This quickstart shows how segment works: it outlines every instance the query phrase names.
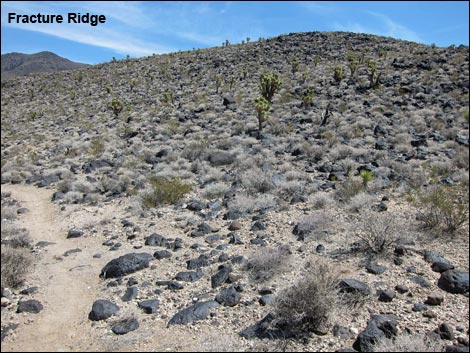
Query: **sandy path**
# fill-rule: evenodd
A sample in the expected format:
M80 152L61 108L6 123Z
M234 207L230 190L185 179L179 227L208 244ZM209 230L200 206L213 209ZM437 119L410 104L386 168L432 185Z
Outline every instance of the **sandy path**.
M87 317L93 303L98 297L99 271L104 262L99 259L92 259L92 255L99 249L98 240L86 236L75 239L66 239L67 229L67 220L61 219L57 206L51 202L52 191L23 185L4 185L1 191L10 191L13 197L30 211L20 217L20 221L23 227L27 228L34 243L41 241L55 242L45 248L28 280L28 285L37 285L40 290L31 297L38 300L43 304L44 308L39 314L25 314L21 321L23 324L16 329L16 337L11 342L2 342L2 351L100 351L99 340L94 337L93 329ZM66 251L80 247L82 252L74 253L66 257L62 256Z

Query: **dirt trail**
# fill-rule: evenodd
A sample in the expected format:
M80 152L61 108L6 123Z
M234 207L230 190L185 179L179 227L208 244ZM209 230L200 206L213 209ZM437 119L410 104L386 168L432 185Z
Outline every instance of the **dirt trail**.
M98 274L103 262L98 259L91 259L93 255L99 247L98 240L91 237L85 237L73 239L66 239L67 230L67 220L61 216L57 207L51 201L52 191L23 185L4 185L1 191L10 191L13 197L30 211L20 217L20 222L29 232L34 242L43 241L54 243L45 247L28 279L28 285L35 285L39 287L39 291L30 297L42 302L44 309L38 314L26 314L20 319L21 325L15 330L16 335L12 341L2 342L2 351L100 351L99 340L94 336L93 329L87 317L93 303L99 296L98 287L99 281ZM63 256L66 251L78 248L83 251Z

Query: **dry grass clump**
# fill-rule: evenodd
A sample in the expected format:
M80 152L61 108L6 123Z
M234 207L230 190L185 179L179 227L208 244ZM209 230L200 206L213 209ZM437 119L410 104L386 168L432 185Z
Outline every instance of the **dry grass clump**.
M277 316L276 321L278 327L297 332L314 331L322 327L328 326L331 322L340 303L340 298L338 294L339 270L325 260L320 258L316 258L308 262L301 277L296 282L279 293L276 297L274 306Z
M395 337L390 339L385 337L377 342L374 346L374 352L445 352L445 345L439 340L430 338L429 336L419 334L409 335L408 334Z
M289 248L285 246L278 246L280 247L263 249L252 254L247 260L244 269L249 272L250 280L256 283L260 283L265 282L282 273L288 270L292 254Z
M271 209L277 206L277 202L274 196L270 194L262 194L257 197L244 194L238 194L228 203L228 207L229 211L238 214L243 215L255 212L255 211Z
M1 286L15 288L22 284L33 263L33 256L29 249L21 247L14 248L8 245L2 245L1 250Z
M399 225L397 219L390 214L386 213L378 213L371 211L364 211L361 215L359 224L354 233L354 236L359 239L365 252L377 255L384 255L391 250L398 241L402 238L403 230Z

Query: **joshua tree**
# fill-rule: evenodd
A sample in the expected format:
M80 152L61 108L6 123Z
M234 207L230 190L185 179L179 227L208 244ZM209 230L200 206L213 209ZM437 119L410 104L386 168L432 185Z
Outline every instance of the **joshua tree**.
M113 114L114 114L116 118L123 109L124 107L123 103L118 99L117 98L113 98L111 103L110 106L111 110L112 108Z
M273 73L268 73L270 74L265 73L260 76L260 92L263 98L264 97L270 104L272 101L272 97L273 99L274 94L278 92L281 85L281 80L278 75L279 74Z
M267 113L270 107L269 103L264 97L260 96L254 100L255 108L257 113L258 123L259 128L258 137L262 136L261 135L263 123L266 119L267 117Z
M308 107L312 105L313 101L313 89L310 87L308 87L302 98L302 103L304 107Z
M342 67L338 66L337 65L334 69L334 73L333 77L335 81L335 82L339 83L344 79L344 75Z

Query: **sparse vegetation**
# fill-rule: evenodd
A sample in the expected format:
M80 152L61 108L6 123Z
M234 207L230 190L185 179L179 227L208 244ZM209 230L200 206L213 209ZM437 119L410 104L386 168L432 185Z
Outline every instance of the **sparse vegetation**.
M432 229L440 229L446 233L453 234L465 224L468 223L469 213L469 192L468 183L461 183L463 184L452 186L441 186L435 185L428 190L420 193L418 201L421 209L419 217L425 226Z
M178 202L183 196L190 192L192 188L191 184L185 183L177 178L153 177L148 180L151 191L145 194L142 198L143 205L148 208L155 207L165 204L174 204Z
M319 330L330 324L334 316L335 312L339 307L338 284L338 271L330 264L324 260L316 258L311 260L306 266L303 276L296 281L293 285L285 289L276 296L275 307L275 311L277 315L277 326L281 327L285 330L298 336L306 332Z

